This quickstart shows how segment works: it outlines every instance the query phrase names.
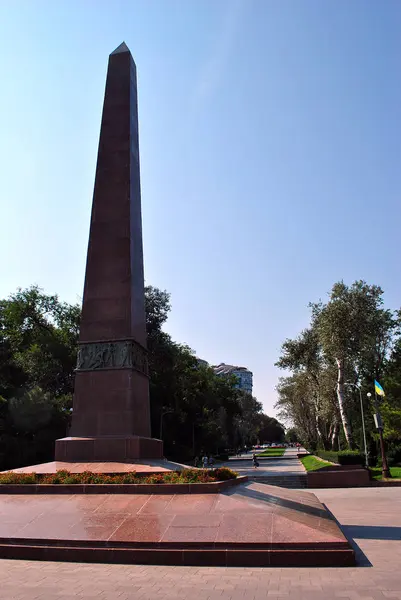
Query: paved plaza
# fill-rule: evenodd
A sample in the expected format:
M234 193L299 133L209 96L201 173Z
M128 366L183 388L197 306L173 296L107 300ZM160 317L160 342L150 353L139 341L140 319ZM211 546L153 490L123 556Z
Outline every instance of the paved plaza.
M262 477L267 476L277 476L302 475L306 472L301 462L297 457L298 451L296 448L287 448L282 457L264 457L258 458L259 466L257 469L253 469L252 458L252 451L237 457L233 457L224 465L233 469L241 475Z
M173 598L194 600L249 599L329 600L343 598L354 600L382 600L386 598L401 599L401 488L360 488L356 489L316 490L316 495L334 514L348 538L354 540L357 548L359 566L354 568L224 568L139 566L40 562L0 560L0 575L1 581L0 598L6 600L39 600L99 598L110 600L139 600Z

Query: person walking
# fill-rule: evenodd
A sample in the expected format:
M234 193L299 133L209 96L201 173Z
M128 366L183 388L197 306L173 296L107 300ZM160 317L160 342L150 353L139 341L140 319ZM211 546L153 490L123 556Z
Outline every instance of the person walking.
M208 456L206 455L204 455L202 459L203 468L206 469L208 466Z
M253 465L253 466L255 469L259 467L259 463L257 459L257 457L255 453L254 452L252 457Z

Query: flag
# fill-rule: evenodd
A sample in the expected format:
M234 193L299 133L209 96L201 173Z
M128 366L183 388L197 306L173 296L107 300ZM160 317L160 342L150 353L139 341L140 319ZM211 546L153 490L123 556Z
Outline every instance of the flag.
M374 382L375 390L376 394L380 396L385 396L385 393L380 383L375 380Z

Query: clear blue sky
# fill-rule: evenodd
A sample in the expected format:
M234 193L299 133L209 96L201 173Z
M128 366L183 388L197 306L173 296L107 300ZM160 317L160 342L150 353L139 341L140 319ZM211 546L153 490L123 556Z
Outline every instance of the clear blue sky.
M330 0L84 0L0 0L0 208L0 297L34 283L72 303L81 299L98 138L108 54L124 40L131 50L138 68L143 221L146 281L171 292L173 309L166 328L175 340L188 343L199 356L213 363L224 362L245 365L254 372L254 392L272 415L278 372L273 366L284 338L295 335L308 323L308 302L323 298L335 281L343 278L348 283L360 278L383 286L387 305L395 309L400 303L401 141L401 1Z

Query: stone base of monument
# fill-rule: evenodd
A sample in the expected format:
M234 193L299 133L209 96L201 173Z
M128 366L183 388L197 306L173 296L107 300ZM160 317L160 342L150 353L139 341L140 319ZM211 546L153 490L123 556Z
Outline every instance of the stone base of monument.
M42 475L47 474L54 474L58 471L65 470L71 473L77 473L90 472L102 474L111 474L131 472L135 472L142 475L150 475L174 471L178 471L189 467L188 466L163 459L142 459L138 460L116 461L89 461L85 462L79 461L54 461L12 469L13 473L34 473Z
M313 494L261 484L246 482L211 493L174 493L166 494L152 493L118 494L88 494L76 493L62 494L30 493L18 495L0 494L0 558L9 558L85 562L218 566L324 566L328 567L351 566L355 564L354 552L331 515Z
M90 437L67 437L62 439L56 440L55 451L55 461L81 461L85 462L98 461L117 461L121 462L143 458L152 459L163 459L163 442L157 439L138 436L112 436Z

